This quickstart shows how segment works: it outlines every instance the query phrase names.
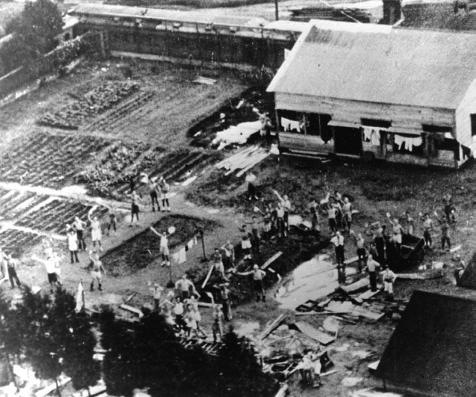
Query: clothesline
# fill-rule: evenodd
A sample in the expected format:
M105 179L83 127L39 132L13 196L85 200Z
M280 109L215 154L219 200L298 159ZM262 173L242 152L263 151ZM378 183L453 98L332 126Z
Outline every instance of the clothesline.
M171 255L172 260L176 263L179 264L185 263L187 259L186 254L186 252L190 250L193 247L198 244L198 240L196 236L193 237L193 238L189 240L187 244Z

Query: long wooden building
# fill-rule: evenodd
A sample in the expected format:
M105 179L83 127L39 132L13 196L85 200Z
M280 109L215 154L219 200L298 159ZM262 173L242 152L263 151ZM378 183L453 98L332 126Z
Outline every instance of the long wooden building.
M193 64L207 63L243 69L267 68L275 72L283 62L285 51L291 49L306 26L306 23L287 21L268 22L262 18L206 14L202 12L169 10L140 7L133 7L85 3L80 4L69 13L80 21L75 28L77 34L94 31L101 32L104 49L113 56L142 58L160 60L171 60Z
M310 155L331 154L342 156L361 157L367 160L380 159L392 162L407 163L429 166L459 167L471 157L472 140L476 132L476 34L401 29L382 25L343 23L313 20L303 33L267 89L275 94L281 152Z

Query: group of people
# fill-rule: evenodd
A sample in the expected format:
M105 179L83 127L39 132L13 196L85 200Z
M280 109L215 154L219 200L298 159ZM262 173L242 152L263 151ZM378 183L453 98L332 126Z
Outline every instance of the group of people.
M326 213L331 237L330 241L334 246L337 265L339 282L344 283L346 278L345 271L345 234L348 233L348 237L356 246L358 272L361 272L364 268L368 270L370 287L372 291L377 291L377 270L382 270L381 275L385 290L389 299L393 299L393 284L397 276L388 266L388 244L392 244L397 255L401 255L403 234L415 235L416 229L415 220L408 210L405 214L405 221L406 227L402 226L398 217L392 217L391 213L386 214L388 225L377 222L370 224L365 224L365 232L357 234L351 229L353 210L349 197L344 197L336 190L333 195L328 192L325 198L318 203L316 199L312 198L309 207L311 215L311 229L315 232L320 232L319 223L319 213ZM451 247L450 230L450 225L456 222L456 210L453 204L451 195L444 195L442 213L434 212L434 216L440 227L441 235L441 249L449 251ZM436 224L429 213L419 213L425 246L428 250L433 248L433 232ZM364 235L371 236L371 241L367 243Z

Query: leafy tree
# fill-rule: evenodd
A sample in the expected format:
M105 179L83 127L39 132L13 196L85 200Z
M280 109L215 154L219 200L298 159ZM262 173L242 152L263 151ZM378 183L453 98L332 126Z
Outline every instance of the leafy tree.
M252 395L256 397L264 397L272 395L276 392L276 382L269 374L263 373L260 365L257 360L254 349L244 337L240 337L231 330L224 335L222 348L218 359L215 364L220 375L218 385L221 390L221 394L230 397L246 397Z
M26 360L31 364L39 378L46 379L52 379L56 381L58 393L60 394L57 379L63 372L72 378L73 386L77 388L85 388L97 383L100 377L100 371L99 364L93 359L94 349L96 342L89 320L84 314L75 312L75 300L73 295L61 288L56 291L53 300L49 295L35 294L28 288L23 289L23 301L13 309L5 309L5 300L0 298L0 312L3 313L0 323L0 337L5 340L5 347L8 353L25 356Z
M22 38L24 44L30 55L34 58L52 50L56 45L55 37L61 32L63 23L61 13L56 4L49 0L38 0L34 2L26 2L24 10L19 17L15 19L8 25L7 30L10 30Z
M189 349L180 344L172 329L161 316L154 312L144 316L139 324L132 331L124 322L116 321L111 310L104 309L101 316L102 345L107 351L103 364L103 370L108 394L123 395L130 396L133 388L147 388L152 396L160 396L177 397L185 395L205 397L219 397L223 396L242 397L253 395L259 397L269 397L276 389L276 383L272 377L263 373L252 349L245 338L240 338L232 331L224 337L224 345L218 358L209 356L201 348Z

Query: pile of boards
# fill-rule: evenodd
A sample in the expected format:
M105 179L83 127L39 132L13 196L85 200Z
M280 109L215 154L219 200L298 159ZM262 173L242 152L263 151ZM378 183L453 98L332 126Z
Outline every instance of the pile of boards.
M240 177L260 162L272 154L268 150L257 145L248 148L216 164L217 168L226 170L225 175L228 175L236 171L238 171L235 176Z
M364 319L368 321L377 321L386 316L395 319L399 319L406 307L406 302L402 301L389 302L376 298L381 290L374 292L367 290L363 292L348 286L342 286L323 300L310 300L298 306L295 310L296 316L309 316L311 315L324 316L328 315L337 316L352 322L360 319ZM365 278L358 284L366 289Z

